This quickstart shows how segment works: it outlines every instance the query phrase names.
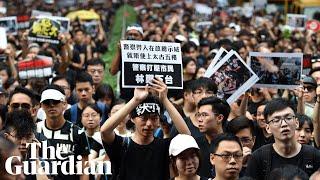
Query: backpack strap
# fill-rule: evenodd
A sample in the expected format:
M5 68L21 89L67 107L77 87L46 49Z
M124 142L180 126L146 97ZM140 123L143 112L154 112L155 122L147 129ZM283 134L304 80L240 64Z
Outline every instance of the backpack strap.
M270 148L274 148L272 146L272 144L269 144L265 145L265 147L261 148L262 152L262 154L263 168L262 166L263 177L265 177L270 174L271 170L271 165L272 149Z
M76 124L77 120L77 114L78 116L77 112L78 114L77 107L78 103L76 103L72 105L70 109L71 121L72 123Z
M316 171L316 170L314 166L315 159L316 157L316 153L314 147L313 147L309 145L302 145L303 163L303 168L302 168L306 173L310 175L311 174L315 171Z
M107 108L108 108L105 103L98 101L96 102L98 103L96 103L98 107L102 112L101 121L100 120L100 125L101 127L106 120L108 118L106 117L106 113L105 113Z

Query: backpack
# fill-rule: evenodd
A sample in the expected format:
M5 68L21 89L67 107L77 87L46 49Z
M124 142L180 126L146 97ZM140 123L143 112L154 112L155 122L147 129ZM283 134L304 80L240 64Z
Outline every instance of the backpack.
M106 110L107 109L108 109L107 105L99 101L96 102L96 103L98 107L102 112L102 118L101 116L100 126L102 126L104 122L105 122L107 118L105 114ZM77 123L78 116L77 118L78 113L77 108L78 110L78 103L76 103L72 105L70 109L71 118L71 122L75 124Z
M303 163L303 168L299 167L300 168L308 174L310 175L311 174L315 171L313 167L314 162L316 157L315 150L312 146L308 145L302 145L301 149L302 151L303 156L303 160L302 165ZM261 148L263 157L262 155L263 166L262 170L265 177L270 174L271 170L271 159L272 153L271 155L272 149L272 144L268 144Z

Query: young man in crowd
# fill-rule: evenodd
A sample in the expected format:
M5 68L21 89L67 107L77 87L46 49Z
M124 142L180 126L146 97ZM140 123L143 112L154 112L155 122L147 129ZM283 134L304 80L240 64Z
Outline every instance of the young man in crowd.
M101 85L103 82L105 67L105 62L101 59L97 58L93 58L93 59L87 61L86 64L87 65L86 68L87 74L88 72L91 76L93 80L93 83L96 90L100 84Z
M249 161L246 171L246 175L256 179L266 179L267 175L274 169L280 167L285 164L291 164L297 166L306 172L309 176L319 168L320 164L320 152L312 146L302 145L297 142L295 138L295 131L299 126L298 121L295 116L294 110L291 106L288 101L278 98L270 101L266 106L264 111L264 115L267 124L266 129L268 132L273 134L276 143L266 145L260 148L253 153L252 157Z
M214 147L210 155L210 160L211 164L215 167L215 173L216 175L214 179L217 180L235 180L239 179L239 174L241 170L242 166L243 157L242 146L240 140L235 136L231 134L221 134L216 137L216 138L214 142Z
M76 161L78 156L81 156L82 164L82 168L86 167L85 166L84 162L88 160L89 150L86 136L84 132L80 130L80 128L64 118L63 113L66 107L66 104L64 90L60 86L54 85L49 85L44 89L42 93L40 102L42 107L46 114L46 120L37 123L37 131L45 136L50 144L50 148L52 146L55 152L59 150L61 155L62 159L57 158L59 157L54 157L55 161L62 161L70 160L72 155ZM62 173L62 166L58 166L58 175L53 175L54 179L80 179L78 178L85 179L89 177L86 175L66 175Z
M124 180L128 179L133 180L143 179L158 180L169 179L169 160L168 151L171 138L163 139L154 138L154 131L159 127L160 121L160 117L163 113L162 104L168 112L179 133L190 135L190 131L179 113L167 97L167 86L163 83L161 79L157 78L151 81L145 88L136 88L134 92L134 96L124 107L120 109L105 122L101 128L101 133L103 142L112 164L112 173L114 178L118 178ZM131 114L131 120L135 125L135 129L131 138L124 138L115 134L114 130L128 114ZM149 95L149 91L158 96L156 97Z
M79 102L75 104L72 105L70 109L66 110L64 114L65 119L69 120L80 127L82 127L81 119L81 115L83 110L88 104L95 103L93 96L94 90L94 86L92 78L89 74L85 72L82 72L77 75L76 80L75 89L77 97ZM104 104L97 103L99 108L103 113L102 118L102 122L106 119L108 112L109 108Z
M196 118L198 122L198 127L200 131L203 135L197 138L196 140L200 148L200 152L202 156L203 160L202 160L200 168L199 175L206 177L212 177L211 165L209 159L212 148L213 148L215 139L217 135L223 133L223 121L227 121L230 111L230 107L228 103L224 100L211 96L212 97L202 98L198 104L198 111L196 114Z

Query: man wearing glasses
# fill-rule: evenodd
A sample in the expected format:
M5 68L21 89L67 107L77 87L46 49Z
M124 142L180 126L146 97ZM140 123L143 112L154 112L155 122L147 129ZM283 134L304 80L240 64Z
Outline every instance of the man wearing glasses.
M219 180L235 180L239 179L239 174L242 167L243 156L242 147L240 140L235 136L231 134L221 134L216 137L214 144L214 147L210 155L210 160L211 164L215 167L215 173L216 175L214 179Z
M294 108L292 108L288 101L280 98L278 99L274 99L267 104L264 111L264 115L267 123L266 130L274 135L275 143L263 146L254 152L251 159L249 160L246 172L246 175L251 177L255 179L267 179L268 174L274 169L282 166L286 164L289 164L297 166L306 172L309 176L319 168L320 164L320 152L312 146L306 145L302 145L297 142L295 138L295 131L298 126L299 128L299 123L295 116Z
M203 135L195 139L200 148L200 151L203 161L201 162L199 174L201 176L208 177L212 177L213 173L211 164L210 163L210 154L213 147L214 149L214 142L217 135L223 133L223 122L226 121L230 112L230 107L226 101L213 96L207 97L200 100L198 104L198 111L195 116L198 122L198 126L199 130Z

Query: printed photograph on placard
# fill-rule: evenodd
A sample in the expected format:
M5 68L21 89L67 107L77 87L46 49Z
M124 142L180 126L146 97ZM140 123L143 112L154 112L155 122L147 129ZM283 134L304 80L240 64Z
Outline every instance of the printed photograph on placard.
M207 77L209 77L213 74L213 70L212 72L214 66L225 56L227 55L228 51L221 47L217 53L216 54L214 58L212 59L210 64L205 73L206 78Z
M255 85L258 87L271 87L281 89L290 88L294 88L298 86L300 82L302 71L302 63L303 53L269 53L249 52L250 60L249 64L253 71L258 75L259 79L258 83Z
M13 16L9 17L4 17L0 18L0 27L2 27L6 29L6 33L9 34L16 35L18 30L17 18L16 16Z
M298 14L287 14L287 25L294 29L303 30L304 30L306 25L307 17L306 15Z

